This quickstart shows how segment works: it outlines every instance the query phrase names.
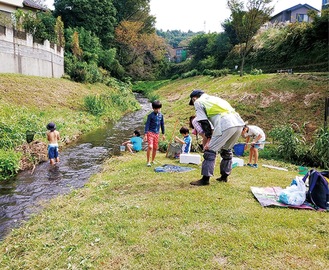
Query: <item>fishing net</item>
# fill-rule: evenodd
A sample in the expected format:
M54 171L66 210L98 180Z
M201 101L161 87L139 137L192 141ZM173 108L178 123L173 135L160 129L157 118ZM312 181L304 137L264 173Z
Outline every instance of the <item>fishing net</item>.
M31 143L33 141L35 133L36 132L32 131L27 130L26 133L26 139L27 143Z

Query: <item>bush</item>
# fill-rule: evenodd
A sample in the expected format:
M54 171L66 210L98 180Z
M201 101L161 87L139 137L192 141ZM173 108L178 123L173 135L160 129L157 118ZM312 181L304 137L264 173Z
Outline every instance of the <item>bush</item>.
M4 180L8 179L18 173L19 168L19 164L21 156L21 154L12 150L4 150L0 149L0 180Z
M278 142L277 152L277 156L282 159L288 161L292 163L309 166L316 167L320 167L325 169L329 169L329 128L324 129L322 128L318 130L315 136L315 142L311 145L306 145L305 141L302 135L289 126L285 126L283 127L277 127L272 130L269 134L272 138Z
M255 68L251 70L250 73L252 75L261 75L263 73L262 70L263 69L257 69Z
M213 70L205 69L202 74L205 75L216 77L219 77L228 75L229 71L229 69Z
M159 145L158 147L160 152L165 153L166 153L166 152L168 148L168 142L166 141L161 141L160 140Z
M304 154L303 147L302 147L305 143L305 141L303 137L299 134L295 132L293 128L290 126L285 126L281 127L277 127L270 131L269 135L275 140L278 141L279 145L277 149L279 157L280 157L290 162L294 162L299 161L300 157Z
M182 74L181 77L184 78L193 77L199 75L198 71L195 69L194 69L190 71Z
M324 168L325 169L329 169L329 129L327 128L322 128L317 131L315 138L315 142L310 151L316 162L319 163L319 166Z
M106 98L103 96L86 96L84 99L84 104L88 112L92 114L92 115L99 116L103 114L106 110Z
M177 74L176 74L174 75L169 79L174 80L175 80L181 77Z

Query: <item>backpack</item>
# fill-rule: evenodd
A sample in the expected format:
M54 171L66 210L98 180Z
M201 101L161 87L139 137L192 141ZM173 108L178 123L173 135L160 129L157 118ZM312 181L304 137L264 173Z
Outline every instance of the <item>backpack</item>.
M328 181L325 177L329 177L329 171L317 172L319 171L314 170L310 170L303 178L303 180L308 188L307 192L306 193L306 201L313 204L316 208L320 208L329 210L329 194ZM307 185L307 181L308 179L308 183Z

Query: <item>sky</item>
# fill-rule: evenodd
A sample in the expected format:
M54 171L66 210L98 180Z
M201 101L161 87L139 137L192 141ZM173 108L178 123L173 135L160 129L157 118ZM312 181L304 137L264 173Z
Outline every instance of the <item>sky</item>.
M156 29L165 31L168 30L179 30L186 32L190 30L194 32L204 31L205 32L222 32L221 24L230 16L230 11L227 7L227 0L204 0L200 1L192 0L150 0L150 6L151 10L150 14L156 17ZM271 5L276 5L272 16L286 9L294 6L298 4L307 4L321 11L322 0L273 0ZM53 0L46 0L45 2L49 8L53 9Z

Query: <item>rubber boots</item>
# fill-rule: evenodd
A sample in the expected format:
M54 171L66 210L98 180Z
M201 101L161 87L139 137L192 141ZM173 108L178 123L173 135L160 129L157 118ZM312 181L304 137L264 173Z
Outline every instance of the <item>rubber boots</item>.
M216 179L217 181L222 182L227 182L228 180L228 175L224 173L224 174L221 175L221 177Z
M202 186L209 185L209 181L210 177L208 176L203 176L200 180L194 181L193 181L189 184L197 186Z

